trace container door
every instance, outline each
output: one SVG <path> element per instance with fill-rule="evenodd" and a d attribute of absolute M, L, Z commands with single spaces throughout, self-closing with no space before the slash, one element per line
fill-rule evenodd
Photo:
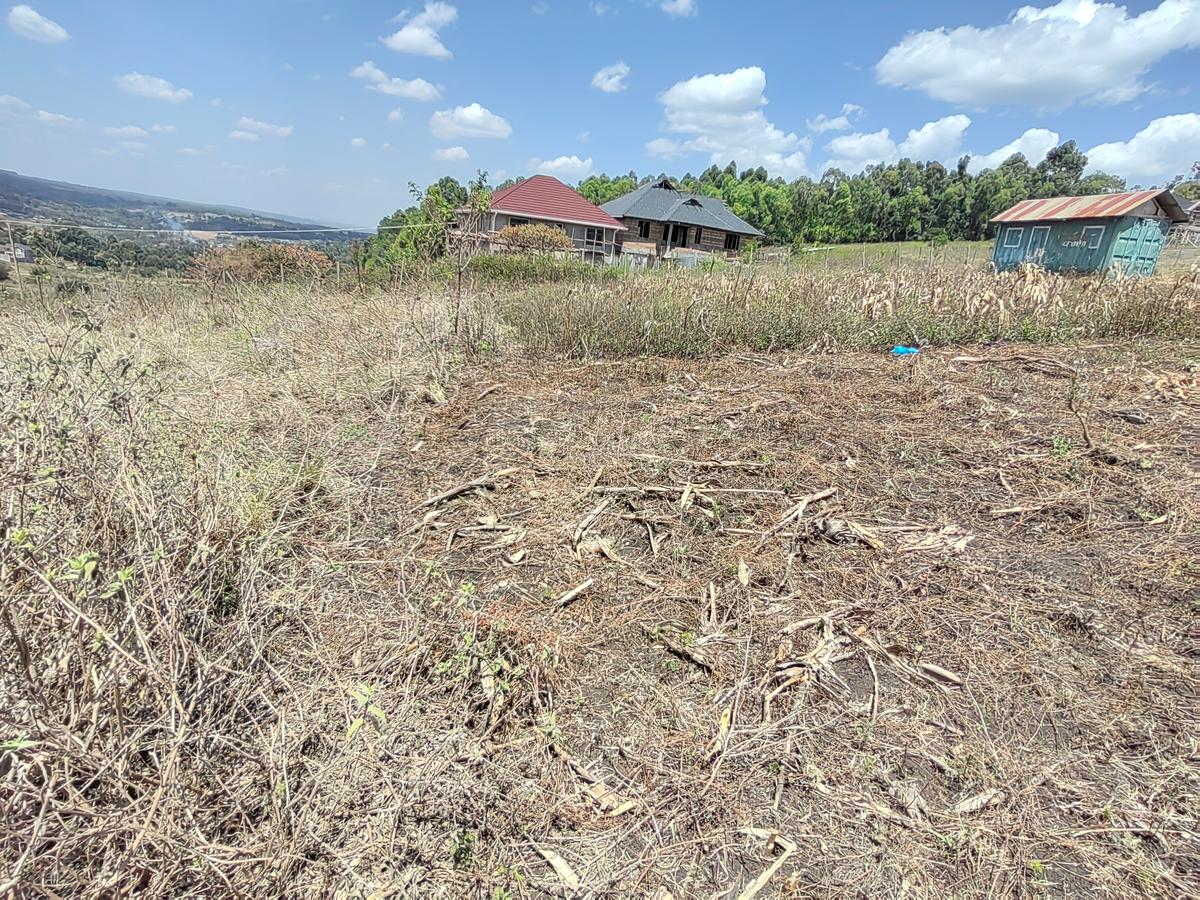
<path fill-rule="evenodd" d="M 1153 218 L 1143 218 L 1131 223 L 1119 234 L 1115 243 L 1112 264 L 1113 268 L 1123 274 L 1132 276 L 1153 274 L 1164 241 L 1164 237 L 1169 224 L 1164 220 Z"/>
<path fill-rule="evenodd" d="M 1050 226 L 1034 226 L 1031 230 L 1025 258 L 1027 262 L 1042 264 L 1044 260 L 1046 246 L 1049 236 Z"/>

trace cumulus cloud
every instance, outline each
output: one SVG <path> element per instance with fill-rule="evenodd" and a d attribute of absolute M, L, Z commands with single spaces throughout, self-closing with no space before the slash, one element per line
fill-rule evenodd
<path fill-rule="evenodd" d="M 398 108 L 389 112 L 387 118 L 388 122 L 394 124 L 404 121 L 405 113 L 403 109 Z"/>
<path fill-rule="evenodd" d="M 243 115 L 236 124 L 239 130 L 253 132 L 262 135 L 285 138 L 291 136 L 294 130 L 292 125 L 276 125 L 248 117 Z"/>
<path fill-rule="evenodd" d="M 401 29 L 393 34 L 382 39 L 385 45 L 396 52 L 426 56 L 441 60 L 451 59 L 453 55 L 443 44 L 440 37 L 440 30 L 457 21 L 458 13 L 455 6 L 442 2 L 431 2 L 426 4 L 422 12 L 407 20 Z"/>
<path fill-rule="evenodd" d="M 144 137 L 148 135 L 145 129 L 138 126 L 130 125 L 124 126 L 108 126 L 103 129 L 104 134 L 111 137 L 118 137 L 131 138 Z"/>
<path fill-rule="evenodd" d="M 697 15 L 698 11 L 696 0 L 664 0 L 660 4 L 660 9 L 669 15 L 675 17 L 688 17 Z"/>
<path fill-rule="evenodd" d="M 630 72 L 630 67 L 621 60 L 611 65 L 603 67 L 594 74 L 591 84 L 594 88 L 607 93 L 618 93 L 626 88 L 625 80 Z"/>
<path fill-rule="evenodd" d="M 80 118 L 71 117 L 63 114 L 55 113 L 44 110 L 37 110 L 34 117 L 37 122 L 48 125 L 57 126 L 73 126 L 83 124 L 84 120 Z"/>
<path fill-rule="evenodd" d="M 0 109 L 29 109 L 30 104 L 20 98 L 10 95 L 0 95 Z"/>
<path fill-rule="evenodd" d="M 997 167 L 1015 153 L 1022 153 L 1030 163 L 1035 165 L 1043 159 L 1048 151 L 1059 144 L 1059 133 L 1043 128 L 1030 128 L 1013 141 L 989 153 L 977 155 L 972 154 L 968 169 L 971 173 L 975 174 L 985 169 Z"/>
<path fill-rule="evenodd" d="M 213 148 L 211 147 L 204 147 L 200 148 L 188 146 L 180 149 L 178 152 L 183 155 L 190 156 L 200 156 L 212 152 Z"/>
<path fill-rule="evenodd" d="M 173 125 L 157 124 L 152 126 L 150 130 L 156 133 L 165 134 L 175 133 L 177 127 Z"/>
<path fill-rule="evenodd" d="M 20 36 L 29 40 L 45 43 L 60 43 L 69 40 L 70 35 L 61 25 L 41 15 L 28 5 L 22 4 L 12 7 L 6 18 L 11 29 Z"/>
<path fill-rule="evenodd" d="M 529 160 L 527 167 L 531 171 L 538 173 L 552 175 L 561 179 L 579 181 L 589 176 L 593 170 L 593 158 L 581 159 L 576 155 L 564 156 L 546 160 L 535 157 Z"/>
<path fill-rule="evenodd" d="M 776 127 L 764 115 L 766 76 L 760 67 L 746 67 L 729 73 L 700 75 L 677 83 L 658 96 L 665 112 L 661 129 L 680 138 L 657 138 L 645 146 L 651 155 L 669 159 L 695 153 L 706 153 L 711 163 L 724 165 L 733 159 L 745 166 L 763 166 L 776 173 L 794 176 L 807 173 L 806 155 L 811 146 L 808 141 Z"/>
<path fill-rule="evenodd" d="M 467 137 L 504 139 L 512 133 L 511 125 L 503 118 L 477 103 L 434 113 L 430 120 L 430 130 L 434 137 L 444 140 Z"/>
<path fill-rule="evenodd" d="M 1091 0 L 1063 0 L 1049 7 L 1024 6 L 1016 10 L 1006 23 L 983 28 L 971 25 L 910 33 L 884 55 L 875 68 L 881 83 L 919 90 L 936 99 L 979 107 L 1001 104 L 1031 105 L 1041 108 L 1062 108 L 1080 99 L 1111 103 L 1126 101 L 1148 89 L 1141 79 L 1152 65 L 1173 50 L 1200 46 L 1200 4 L 1194 0 L 1167 0 L 1135 17 L 1123 6 Z"/>
<path fill-rule="evenodd" d="M 350 140 L 350 146 L 357 149 L 363 148 L 367 146 L 367 142 L 365 138 L 359 137 L 355 137 Z"/>
<path fill-rule="evenodd" d="M 234 130 L 229 133 L 229 138 L 236 140 L 248 142 L 256 142 L 260 140 L 260 136 L 255 133 L 243 130 Z"/>
<path fill-rule="evenodd" d="M 185 88 L 179 88 L 163 78 L 134 72 L 117 77 L 114 82 L 125 92 L 136 96 L 176 103 L 184 102 L 192 96 L 192 92 Z"/>
<path fill-rule="evenodd" d="M 852 121 L 858 118 L 864 112 L 863 107 L 855 104 L 847 103 L 842 106 L 841 114 L 833 117 L 820 114 L 814 118 L 806 121 L 806 127 L 811 131 L 818 133 L 847 130 L 852 127 Z"/>
<path fill-rule="evenodd" d="M 1161 184 L 1178 175 L 1187 175 L 1200 152 L 1200 114 L 1187 113 L 1157 118 L 1127 141 L 1100 144 L 1087 151 L 1089 171 L 1102 171 L 1121 176 L 1131 183 L 1146 184 Z"/>
<path fill-rule="evenodd" d="M 388 95 L 419 101 L 434 101 L 441 98 L 441 92 L 438 87 L 420 78 L 408 80 L 389 76 L 371 61 L 365 61 L 350 72 L 351 76 L 368 82 L 368 89 Z"/>
<path fill-rule="evenodd" d="M 903 141 L 896 143 L 887 128 L 868 133 L 854 133 L 833 138 L 828 145 L 831 157 L 826 167 L 835 167 L 850 173 L 857 173 L 868 165 L 895 162 L 904 157 L 922 162 L 947 160 L 956 157 L 961 149 L 963 137 L 972 120 L 967 115 L 956 114 L 928 122 L 918 128 L 910 130 Z"/>
<path fill-rule="evenodd" d="M 440 148 L 434 151 L 434 158 L 441 161 L 456 162 L 461 162 L 469 159 L 469 153 L 463 146 L 453 146 L 452 147 Z"/>

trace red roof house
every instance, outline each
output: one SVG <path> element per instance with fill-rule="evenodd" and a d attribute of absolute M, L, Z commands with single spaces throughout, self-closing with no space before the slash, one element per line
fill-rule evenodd
<path fill-rule="evenodd" d="M 583 258 L 590 261 L 612 261 L 616 251 L 616 233 L 626 229 L 620 222 L 556 178 L 545 175 L 535 175 L 493 194 L 487 225 L 490 234 L 509 226 L 537 222 L 561 228 L 570 237 Z"/>

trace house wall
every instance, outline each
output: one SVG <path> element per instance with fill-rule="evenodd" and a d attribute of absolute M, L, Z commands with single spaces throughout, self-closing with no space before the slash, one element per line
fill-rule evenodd
<path fill-rule="evenodd" d="M 596 229 L 601 232 L 601 239 L 588 241 L 587 234 L 589 226 L 538 218 L 533 216 L 515 216 L 515 218 L 524 219 L 532 223 L 545 224 L 560 228 L 570 237 L 574 245 L 584 258 L 593 261 L 601 259 L 611 260 L 616 254 L 618 230 L 611 228 Z M 491 233 L 497 232 L 510 225 L 514 216 L 498 212 L 492 214 L 492 220 L 487 230 Z"/>
<path fill-rule="evenodd" d="M 653 242 L 660 246 L 660 254 L 666 250 L 668 228 L 673 223 L 650 222 L 650 232 L 648 238 L 641 237 L 640 226 L 642 220 L 634 219 L 622 219 L 622 224 L 626 225 L 626 231 L 618 234 L 618 244 L 627 240 L 634 243 Z M 687 248 L 718 254 L 725 254 L 726 231 L 718 229 L 702 227 L 699 241 L 696 240 L 696 226 L 689 226 Z"/>
<path fill-rule="evenodd" d="M 1098 272 L 1116 267 L 1127 274 L 1146 275 L 1153 273 L 1170 223 L 1167 219 L 1132 215 L 1116 218 L 1076 220 L 1057 222 L 1044 221 L 1004 223 L 997 233 L 992 259 L 998 271 L 1012 270 L 1024 262 L 1035 263 L 1055 272 Z"/>

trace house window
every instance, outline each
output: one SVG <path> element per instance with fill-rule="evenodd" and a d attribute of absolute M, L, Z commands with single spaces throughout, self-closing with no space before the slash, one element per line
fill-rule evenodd
<path fill-rule="evenodd" d="M 530 224 L 530 220 L 526 218 L 510 217 L 509 222 L 509 226 L 522 226 Z"/>
<path fill-rule="evenodd" d="M 650 240 L 651 234 L 651 222 L 643 220 L 644 221 L 639 222 L 638 231 L 639 238 L 643 240 Z"/>
<path fill-rule="evenodd" d="M 737 251 L 740 246 L 740 235 L 730 233 L 726 233 L 724 241 L 724 247 L 726 251 Z"/>
<path fill-rule="evenodd" d="M 695 243 L 698 247 L 702 242 L 702 234 L 703 236 L 702 228 L 698 227 L 697 226 L 695 234 Z"/>
<path fill-rule="evenodd" d="M 1019 248 L 1021 244 L 1023 233 L 1023 228 L 1019 227 L 1010 227 L 1005 231 L 1003 247 L 1008 249 Z"/>
<path fill-rule="evenodd" d="M 1087 248 L 1093 250 L 1099 248 L 1105 232 L 1105 226 L 1100 225 L 1098 226 L 1088 226 L 1084 228 L 1082 233 L 1081 238 L 1086 244 Z"/>
<path fill-rule="evenodd" d="M 689 227 L 676 224 L 669 226 L 670 232 L 669 243 L 673 246 L 686 246 L 688 241 Z"/>
<path fill-rule="evenodd" d="M 604 239 L 604 234 L 603 229 L 589 227 L 586 228 L 585 237 L 586 243 L 593 244 L 603 243 Z"/>

